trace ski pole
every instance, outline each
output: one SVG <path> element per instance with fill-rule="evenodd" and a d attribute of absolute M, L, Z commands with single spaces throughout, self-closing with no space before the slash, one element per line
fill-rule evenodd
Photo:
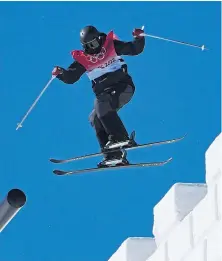
<path fill-rule="evenodd" d="M 21 122 L 17 124 L 17 126 L 16 130 L 17 130 L 22 127 L 23 122 L 24 122 L 27 117 L 38 101 L 46 90 L 51 83 L 55 78 L 55 76 L 52 76 L 51 78 L 46 85 L 37 98 L 32 105 L 23 118 Z"/>
<path fill-rule="evenodd" d="M 175 43 L 189 46 L 201 49 L 202 51 L 206 50 L 210 50 L 208 49 L 203 45 L 202 46 L 194 44 L 193 44 L 186 42 L 175 40 L 170 39 L 161 37 L 148 34 L 143 33 L 141 34 L 140 35 L 140 36 L 144 36 L 157 39 L 166 41 L 170 42 L 174 42 Z"/>

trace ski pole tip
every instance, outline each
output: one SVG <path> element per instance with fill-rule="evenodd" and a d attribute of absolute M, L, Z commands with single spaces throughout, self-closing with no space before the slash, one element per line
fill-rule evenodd
<path fill-rule="evenodd" d="M 210 50 L 204 46 L 206 45 L 202 45 L 201 49 L 202 51 L 206 50 Z"/>
<path fill-rule="evenodd" d="M 21 123 L 18 123 L 17 126 L 16 130 L 17 130 L 22 127 Z"/>

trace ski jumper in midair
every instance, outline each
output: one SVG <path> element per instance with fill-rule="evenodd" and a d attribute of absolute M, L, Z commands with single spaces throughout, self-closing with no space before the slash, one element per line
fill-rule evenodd
<path fill-rule="evenodd" d="M 89 117 L 90 122 L 95 131 L 99 143 L 102 151 L 107 144 L 129 140 L 129 136 L 125 127 L 118 114 L 118 110 L 130 101 L 135 91 L 135 86 L 130 75 L 128 73 L 127 66 L 121 55 L 129 55 L 131 56 L 140 54 L 143 50 L 145 45 L 145 38 L 138 35 L 145 32 L 141 29 L 136 29 L 133 31 L 134 41 L 128 42 L 119 41 L 111 30 L 108 34 L 100 33 L 94 26 L 86 26 L 80 33 L 80 39 L 84 50 L 76 50 L 72 51 L 72 56 L 75 60 L 66 70 L 58 66 L 55 67 L 52 74 L 65 83 L 70 84 L 76 83 L 85 72 L 92 83 L 92 89 L 96 96 L 94 104 L 94 108 Z M 104 160 L 98 164 L 98 168 L 105 166 L 106 161 L 114 159 L 120 159 L 123 155 L 122 150 L 111 152 L 104 151 Z M 128 160 L 124 159 L 120 164 L 128 164 Z M 135 145 L 133 141 L 130 146 Z"/>

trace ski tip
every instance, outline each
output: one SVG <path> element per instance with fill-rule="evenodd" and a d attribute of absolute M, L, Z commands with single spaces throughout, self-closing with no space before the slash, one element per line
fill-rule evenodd
<path fill-rule="evenodd" d="M 57 170 L 53 170 L 53 173 L 57 175 L 61 176 L 66 174 L 66 171 Z"/>
<path fill-rule="evenodd" d="M 169 158 L 169 159 L 164 162 L 167 163 L 173 160 L 173 157 Z"/>
<path fill-rule="evenodd" d="M 185 133 L 183 137 L 184 138 L 189 134 L 187 133 Z"/>
<path fill-rule="evenodd" d="M 50 162 L 55 163 L 59 163 L 61 161 L 56 159 L 50 158 L 50 160 L 49 158 Z"/>
<path fill-rule="evenodd" d="M 163 165 L 161 166 L 163 166 L 167 164 L 173 160 L 173 157 L 170 158 L 164 161 L 160 162 L 159 166 Z"/>
<path fill-rule="evenodd" d="M 189 133 L 186 133 L 182 136 L 177 138 L 177 141 L 180 141 L 184 139 L 188 134 Z"/>

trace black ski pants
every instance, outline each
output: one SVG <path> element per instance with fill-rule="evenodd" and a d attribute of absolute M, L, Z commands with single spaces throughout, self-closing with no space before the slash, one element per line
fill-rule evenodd
<path fill-rule="evenodd" d="M 134 93 L 135 88 L 133 84 L 125 83 L 117 83 L 114 88 L 109 88 L 100 94 L 96 96 L 94 103 L 94 108 L 89 117 L 90 122 L 92 126 L 95 130 L 97 138 L 101 148 L 105 146 L 108 141 L 109 134 L 110 136 L 111 134 L 116 141 L 122 141 L 128 139 L 128 134 L 126 129 L 118 114 L 119 109 L 120 109 L 130 101 Z"/>

